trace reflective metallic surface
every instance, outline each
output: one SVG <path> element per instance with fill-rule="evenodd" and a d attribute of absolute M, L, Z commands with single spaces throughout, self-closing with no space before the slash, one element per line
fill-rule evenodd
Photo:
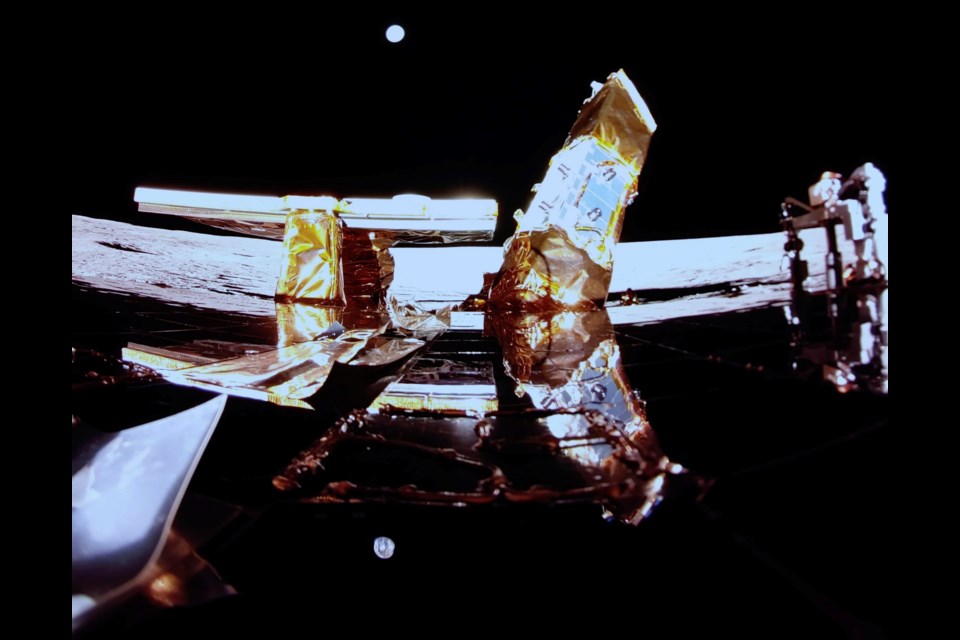
<path fill-rule="evenodd" d="M 325 383 L 335 362 L 361 367 L 382 367 L 406 358 L 424 345 L 423 340 L 401 334 L 383 335 L 389 324 L 388 316 L 339 307 L 316 306 L 305 303 L 276 303 L 277 345 L 217 340 L 200 340 L 163 347 L 129 342 L 122 350 L 123 360 L 152 370 L 171 382 L 287 406 L 310 408 L 303 400 L 315 394 Z M 351 326 L 371 326 L 375 328 L 345 329 L 340 320 Z"/>
<path fill-rule="evenodd" d="M 864 225 L 880 221 L 882 177 L 865 165 L 847 179 L 827 175 L 815 192 L 837 233 L 802 227 L 805 306 L 793 308 L 793 278 L 776 218 L 783 193 L 802 194 L 824 169 L 846 171 L 869 158 L 890 177 L 891 209 L 915 193 L 900 186 L 898 139 L 923 137 L 897 101 L 916 102 L 915 81 L 898 87 L 903 47 L 883 46 L 905 32 L 902 14 L 864 5 L 845 11 L 797 11 L 769 23 L 727 6 L 688 8 L 676 21 L 641 4 L 503 12 L 468 6 L 388 16 L 356 4 L 357 11 L 275 21 L 259 9 L 247 31 L 168 10 L 117 30 L 115 21 L 79 21 L 66 63 L 77 90 L 62 92 L 70 122 L 62 171 L 72 218 L 71 413 L 86 446 L 74 448 L 74 472 L 121 435 L 227 395 L 225 408 L 174 514 L 164 548 L 125 601 L 85 629 L 88 639 L 143 638 L 331 635 L 387 636 L 435 631 L 476 635 L 863 638 L 920 636 L 936 605 L 916 613 L 906 606 L 918 581 L 903 578 L 922 564 L 895 531 L 905 525 L 924 533 L 912 482 L 890 481 L 907 445 L 922 453 L 928 444 L 889 424 L 890 396 L 868 381 L 874 360 L 887 367 L 887 291 L 839 288 L 887 263 Z M 288 213 L 330 212 L 339 223 L 342 300 L 276 300 Z M 509 211 L 527 209 L 495 228 L 494 208 L 441 199 L 490 193 Z M 32 492 L 46 449 L 12 448 L 29 466 L 15 488 Z M 135 194 L 139 184 L 266 194 Z M 385 42 L 384 29 L 395 21 L 405 26 L 403 43 Z M 98 599 L 75 592 L 74 612 L 97 606 Z M 153 456 L 123 458 L 134 468 L 150 466 Z M 365 342 L 338 357 L 339 341 Z"/>
<path fill-rule="evenodd" d="M 335 338 L 301 343 L 257 354 L 169 372 L 165 378 L 178 383 L 255 399 L 263 399 L 279 403 L 302 400 L 311 396 L 324 384 L 335 362 L 348 362 L 361 351 L 372 334 L 370 330 L 355 330 L 345 332 Z"/>
<path fill-rule="evenodd" d="M 74 600 L 74 625 L 80 624 L 82 616 L 90 614 L 96 606 L 118 597 L 132 586 L 159 556 L 178 507 L 193 473 L 225 407 L 226 397 L 220 396 L 195 408 L 164 419 L 110 435 L 100 434 L 82 425 L 74 427 L 74 468 L 72 484 L 72 577 Z"/>
<path fill-rule="evenodd" d="M 274 479 L 274 486 L 310 503 L 394 500 L 443 505 L 594 501 L 624 521 L 636 524 L 662 499 L 667 482 L 686 471 L 663 456 L 637 394 L 632 390 L 623 369 L 612 324 L 604 311 L 569 312 L 553 315 L 504 315 L 491 317 L 491 329 L 503 354 L 502 363 L 481 356 L 492 349 L 489 337 L 475 337 L 472 356 L 428 349 L 375 399 L 367 411 L 357 411 L 338 423 Z M 511 389 L 494 372 L 499 366 L 516 384 Z M 399 471 L 408 465 L 419 470 L 408 475 Z M 692 475 L 684 480 L 693 486 L 701 481 Z M 541 469 L 534 477 L 527 471 L 533 464 Z"/>
<path fill-rule="evenodd" d="M 344 311 L 343 307 L 319 305 L 302 302 L 276 302 L 277 347 L 283 347 L 314 340 L 326 335 L 336 335 L 344 331 Z"/>
<path fill-rule="evenodd" d="M 563 148 L 552 158 L 546 175 L 525 212 L 518 212 L 516 233 L 507 243 L 504 263 L 490 284 L 486 298 L 497 308 L 534 312 L 596 308 L 603 305 L 609 289 L 613 265 L 612 251 L 620 236 L 625 209 L 636 193 L 637 182 L 656 124 L 631 81 L 621 71 L 611 75 L 585 104 Z"/>
<path fill-rule="evenodd" d="M 827 171 L 809 190 L 810 205 L 789 197 L 783 202 L 781 222 L 787 237 L 785 248 L 793 284 L 791 305 L 785 309 L 787 320 L 793 332 L 793 344 L 796 354 L 794 368 L 819 370 L 819 375 L 842 392 L 859 389 L 882 393 L 888 392 L 888 231 L 886 206 L 883 195 L 886 187 L 885 175 L 870 162 L 853 171 L 849 180 L 842 182 L 843 175 Z M 826 235 L 828 246 L 826 260 L 827 288 L 822 295 L 811 290 L 807 283 L 809 267 L 803 253 L 805 245 L 798 232 L 802 229 L 819 229 Z M 838 240 L 838 230 L 841 226 L 854 251 L 844 255 Z"/>
<path fill-rule="evenodd" d="M 205 311 L 230 311 L 246 316 L 263 317 L 266 323 L 276 316 L 274 297 L 282 260 L 281 243 L 255 238 L 167 230 L 81 216 L 72 216 L 72 278 L 79 286 L 130 295 Z M 659 321 L 665 318 L 728 312 L 783 303 L 791 300 L 790 274 L 783 262 L 783 233 L 649 242 L 620 242 L 613 251 L 616 265 L 611 281 L 609 308 L 628 290 L 642 293 L 644 304 L 610 309 L 614 325 Z M 483 273 L 496 273 L 503 261 L 503 247 L 488 246 L 399 246 L 389 249 L 395 265 L 389 292 L 402 301 L 411 301 L 431 309 L 459 305 L 483 287 Z M 822 290 L 825 286 L 826 238 L 820 229 L 800 230 L 809 267 L 809 290 Z M 709 295 L 737 290 L 738 296 Z M 458 312 L 454 309 L 450 322 L 458 325 Z M 854 249 L 840 240 L 845 255 Z M 471 325 L 482 329 L 482 320 Z"/>
<path fill-rule="evenodd" d="M 283 245 L 283 261 L 281 273 L 277 286 L 276 297 L 279 301 L 304 301 L 335 306 L 345 305 L 344 288 L 344 277 L 341 266 L 342 236 L 340 221 L 330 211 L 294 211 L 287 216 Z"/>
<path fill-rule="evenodd" d="M 274 608 L 297 592 L 305 597 L 324 589 L 358 589 L 376 578 L 362 558 L 408 575 L 422 563 L 455 562 L 463 579 L 478 579 L 489 567 L 544 571 L 561 557 L 579 558 L 575 576 L 595 576 L 599 566 L 655 568 L 666 577 L 691 558 L 708 558 L 717 539 L 704 537 L 705 524 L 675 519 L 698 498 L 729 513 L 756 513 L 755 492 L 762 505 L 814 537 L 823 521 L 806 517 L 824 510 L 824 495 L 850 492 L 830 482 L 815 457 L 803 476 L 817 491 L 781 498 L 774 472 L 755 471 L 838 437 L 846 438 L 884 424 L 885 398 L 810 386 L 791 367 L 791 332 L 779 307 L 663 320 L 642 325 L 613 324 L 610 312 L 543 314 L 480 314 L 475 329 L 447 325 L 411 306 L 403 322 L 425 321 L 423 338 L 402 337 L 399 324 L 369 338 L 350 363 L 306 360 L 309 366 L 330 365 L 325 383 L 312 396 L 295 401 L 311 412 L 234 395 L 188 495 L 242 507 L 244 519 L 197 552 L 240 597 L 237 608 L 265 596 Z M 78 287 L 73 303 L 91 323 L 78 331 L 73 414 L 94 425 L 136 425 L 135 417 L 209 397 L 196 386 L 173 385 L 154 373 L 88 363 L 85 348 L 138 350 L 186 360 L 180 376 L 210 358 L 219 373 L 232 375 L 227 365 L 277 352 L 279 319 L 166 305 L 146 297 L 121 297 Z M 183 609 L 177 602 L 194 603 L 186 573 L 162 570 L 142 595 L 148 602 L 207 619 L 220 609 Z M 292 346 L 317 349 L 349 331 L 343 318 L 328 325 L 322 313 L 298 325 L 311 340 Z M 371 552 L 377 536 L 392 538 L 398 552 L 386 563 Z M 207 509 L 182 513 L 176 529 L 192 536 Z M 242 374 L 233 381 L 257 388 L 276 382 Z M 594 529 L 594 522 L 608 528 L 639 522 L 634 539 L 616 528 Z M 697 294 L 705 300 L 727 301 L 728 291 Z M 730 502 L 731 491 L 748 493 L 740 502 Z M 863 489 L 843 505 L 857 505 Z M 622 309 L 656 310 L 639 303 Z M 723 573 L 744 571 L 738 563 Z M 717 491 L 706 489 L 717 476 Z M 639 300 L 654 292 L 637 291 Z"/>
<path fill-rule="evenodd" d="M 368 232 L 381 233 L 404 242 L 417 243 L 452 242 L 488 240 L 492 237 L 498 214 L 497 202 L 490 199 L 459 198 L 445 200 L 410 194 L 389 198 L 345 198 L 341 200 L 328 196 L 294 196 L 278 197 L 259 195 L 214 193 L 138 187 L 134 196 L 142 212 L 181 216 L 201 223 L 250 235 L 275 239 L 283 239 L 288 215 L 298 210 L 323 210 L 335 214 L 347 227 Z"/>

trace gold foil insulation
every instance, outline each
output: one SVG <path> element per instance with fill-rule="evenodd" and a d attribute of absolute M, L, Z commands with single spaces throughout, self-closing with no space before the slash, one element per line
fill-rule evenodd
<path fill-rule="evenodd" d="M 527 395 L 534 407 L 549 413 L 542 419 L 549 432 L 561 442 L 560 453 L 583 466 L 584 470 L 598 469 L 615 485 L 624 489 L 611 492 L 616 501 L 609 506 L 621 520 L 635 522 L 643 518 L 660 498 L 667 469 L 674 473 L 683 470 L 664 456 L 647 419 L 644 405 L 632 388 L 621 363 L 619 348 L 612 324 L 604 309 L 585 312 L 567 311 L 555 314 L 509 314 L 490 318 L 503 350 L 506 373 L 517 382 L 517 396 Z"/>
<path fill-rule="evenodd" d="M 408 337 L 390 337 L 378 335 L 383 328 L 346 331 L 335 321 L 326 328 L 326 335 L 310 341 L 287 345 L 277 349 L 263 345 L 240 345 L 247 354 L 239 357 L 230 357 L 229 350 L 222 346 L 198 342 L 169 349 L 154 348 L 143 345 L 131 344 L 122 351 L 125 360 L 153 368 L 173 383 L 249 398 L 269 401 L 281 405 L 312 409 L 304 400 L 315 394 L 324 385 L 336 362 L 357 366 L 377 367 L 392 364 L 410 355 L 423 346 L 425 341 Z M 300 323 L 318 318 L 312 315 L 297 319 Z M 322 309 L 304 305 L 302 309 Z"/>
<path fill-rule="evenodd" d="M 491 325 L 501 345 L 507 374 L 516 381 L 518 394 L 526 393 L 538 409 L 562 409 L 579 408 L 594 409 L 622 423 L 628 434 L 649 429 L 643 404 L 632 390 L 621 364 L 619 349 L 612 324 L 605 309 L 586 312 L 567 311 L 555 314 L 514 314 L 491 317 Z"/>
<path fill-rule="evenodd" d="M 574 242 L 563 228 L 552 227 L 548 229 L 517 233 L 512 239 L 500 271 L 494 281 L 489 295 L 491 303 L 495 308 L 520 311 L 531 309 L 544 312 L 574 309 L 588 310 L 597 308 L 595 300 L 603 301 L 606 297 L 613 271 L 593 260 L 585 250 Z"/>
<path fill-rule="evenodd" d="M 448 231 L 431 231 L 354 228 L 329 211 L 298 210 L 288 214 L 283 243 L 283 266 L 275 297 L 278 303 L 303 303 L 332 307 L 346 307 L 369 314 L 386 308 L 388 289 L 393 280 L 394 261 L 389 249 L 398 242 L 438 244 L 459 241 L 458 236 Z M 285 322 L 291 315 L 278 309 L 278 322 Z M 317 311 L 318 315 L 332 315 L 329 311 Z M 310 312 L 296 311 L 301 316 Z"/>
<path fill-rule="evenodd" d="M 390 325 L 388 313 L 348 307 L 335 307 L 293 302 L 276 302 L 277 346 L 229 342 L 216 340 L 196 341 L 167 348 L 161 348 L 131 343 L 122 351 L 125 360 L 153 368 L 173 383 L 289 406 L 312 409 L 304 400 L 315 394 L 324 385 L 336 361 L 353 366 L 385 366 L 408 356 L 425 344 L 422 340 L 404 336 L 390 337 L 381 335 Z"/>
<path fill-rule="evenodd" d="M 277 346 L 284 347 L 304 342 L 312 341 L 337 328 L 343 330 L 344 309 L 340 307 L 335 307 L 293 302 L 276 302 Z"/>
<path fill-rule="evenodd" d="M 622 69 L 608 77 L 607 82 L 602 85 L 594 83 L 597 92 L 586 101 L 565 143 L 566 147 L 579 137 L 588 136 L 595 138 L 605 146 L 615 151 L 622 159 L 635 167 L 638 174 L 644 165 L 651 138 L 657 126 L 646 104 Z"/>
<path fill-rule="evenodd" d="M 297 210 L 287 214 L 283 243 L 283 264 L 276 292 L 276 299 L 282 301 L 309 301 L 320 305 L 343 306 L 345 302 L 343 275 L 341 264 L 342 234 L 340 221 L 332 211 Z"/>
<path fill-rule="evenodd" d="M 315 394 L 325 382 L 335 362 L 348 362 L 360 352 L 374 332 L 367 330 L 347 331 L 334 339 L 319 340 L 297 344 L 258 354 L 167 373 L 165 377 L 177 383 L 211 389 L 243 397 L 275 401 L 279 399 L 302 400 Z"/>
<path fill-rule="evenodd" d="M 498 337 L 507 373 L 517 384 L 517 399 L 498 382 L 494 363 L 470 353 L 433 350 L 416 359 L 366 410 L 352 412 L 300 454 L 272 482 L 293 499 L 309 503 L 335 503 L 391 500 L 438 505 L 545 502 L 550 504 L 590 501 L 603 505 L 605 514 L 632 523 L 640 522 L 663 497 L 678 475 L 686 475 L 686 470 L 663 455 L 645 415 L 644 405 L 630 385 L 622 365 L 614 329 L 605 310 L 548 314 L 489 314 L 487 328 Z M 364 470 L 353 465 L 358 451 L 364 458 Z M 392 473 L 401 466 L 417 473 Z"/>
<path fill-rule="evenodd" d="M 341 268 L 344 275 L 344 289 L 348 306 L 363 308 L 381 308 L 386 300 L 386 292 L 393 279 L 394 267 L 394 260 L 389 250 L 397 241 L 395 233 L 390 231 L 375 231 L 352 228 L 346 224 L 343 229 L 342 259 Z"/>
<path fill-rule="evenodd" d="M 526 212 L 518 212 L 516 233 L 507 243 L 504 262 L 489 292 L 489 304 L 495 308 L 535 312 L 597 308 L 605 303 L 613 267 L 613 249 L 620 236 L 625 208 L 635 196 L 637 180 L 656 124 L 633 85 L 623 72 L 619 71 L 610 77 L 585 104 L 563 148 L 552 158 L 546 174 Z"/>
<path fill-rule="evenodd" d="M 391 295 L 388 306 L 389 316 L 394 327 L 399 331 L 416 338 L 432 339 L 450 328 L 451 320 L 451 310 L 449 306 L 434 310 L 428 310 L 424 309 L 414 301 L 405 301 Z"/>
<path fill-rule="evenodd" d="M 390 321 L 388 314 L 375 307 L 371 308 L 355 306 L 339 307 L 324 306 L 310 303 L 294 302 L 275 302 L 276 314 L 277 346 L 282 347 L 313 340 L 324 336 L 335 335 L 346 329 L 369 329 L 378 334 L 386 331 Z"/>

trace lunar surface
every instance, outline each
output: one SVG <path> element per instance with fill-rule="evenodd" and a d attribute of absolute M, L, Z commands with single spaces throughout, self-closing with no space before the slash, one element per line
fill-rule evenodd
<path fill-rule="evenodd" d="M 76 284 L 116 293 L 143 296 L 166 302 L 257 316 L 270 316 L 275 313 L 273 298 L 281 266 L 281 243 L 265 239 L 209 235 L 196 232 L 167 230 L 75 215 L 72 219 L 72 280 Z M 734 311 L 790 301 L 790 277 L 783 249 L 785 237 L 782 233 L 677 240 L 621 243 L 616 249 L 609 307 L 611 319 L 618 324 L 645 323 L 680 317 Z M 396 268 L 391 294 L 404 299 L 414 299 L 427 309 L 458 303 L 480 290 L 483 273 L 497 271 L 504 252 L 499 246 L 453 247 L 421 247 L 392 248 Z M 803 256 L 809 264 L 808 290 L 815 291 L 825 288 L 826 233 L 819 228 L 801 232 L 805 245 Z M 617 299 L 629 288 L 647 300 L 642 304 L 619 306 Z M 477 324 L 476 314 L 462 314 L 452 325 L 465 328 Z M 852 243 L 840 239 L 844 262 L 854 257 Z M 882 239 L 886 237 L 886 218 L 880 231 Z"/>

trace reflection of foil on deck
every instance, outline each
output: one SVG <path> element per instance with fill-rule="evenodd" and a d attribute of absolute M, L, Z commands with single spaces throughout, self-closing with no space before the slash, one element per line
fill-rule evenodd
<path fill-rule="evenodd" d="M 153 368 L 169 381 L 179 384 L 242 397 L 267 401 L 282 405 L 311 409 L 305 400 L 317 393 L 325 383 L 337 362 L 358 367 L 379 367 L 393 364 L 409 356 L 424 345 L 423 341 L 415 338 L 377 335 L 379 330 L 343 330 L 340 325 L 338 331 L 331 328 L 332 336 L 276 348 L 262 345 L 239 345 L 214 341 L 202 341 L 165 349 L 131 343 L 122 351 L 125 360 Z M 245 355 L 237 355 L 241 348 Z"/>
<path fill-rule="evenodd" d="M 501 316 L 492 322 L 503 352 L 507 371 L 534 406 L 500 406 L 492 366 L 462 355 L 459 360 L 427 353 L 414 362 L 400 379 L 390 384 L 366 411 L 356 411 L 334 427 L 274 478 L 274 486 L 301 501 L 312 502 L 395 501 L 450 505 L 538 502 L 597 502 L 625 522 L 636 523 L 647 515 L 678 475 L 701 487 L 700 480 L 664 456 L 646 419 L 642 402 L 626 380 L 611 323 L 604 311 L 546 316 Z"/>
<path fill-rule="evenodd" d="M 273 479 L 275 487 L 306 503 L 399 501 L 426 504 L 462 506 L 467 504 L 545 502 L 555 503 L 598 502 L 628 522 L 639 522 L 662 497 L 669 478 L 687 472 L 657 452 L 645 450 L 627 436 L 622 425 L 595 412 L 554 411 L 541 414 L 541 419 L 523 418 L 528 432 L 515 436 L 518 415 L 489 416 L 480 420 L 423 414 L 406 416 L 401 424 L 392 416 L 358 412 L 341 422 Z M 590 426 L 585 434 L 557 437 L 541 421 L 552 416 L 577 416 Z M 611 455 L 595 464 L 574 453 L 580 448 L 608 447 Z"/>
<path fill-rule="evenodd" d="M 491 362 L 436 357 L 432 354 L 423 354 L 406 370 L 400 379 L 390 383 L 369 407 L 368 411 L 389 415 L 435 415 L 480 417 L 498 408 L 493 367 Z"/>

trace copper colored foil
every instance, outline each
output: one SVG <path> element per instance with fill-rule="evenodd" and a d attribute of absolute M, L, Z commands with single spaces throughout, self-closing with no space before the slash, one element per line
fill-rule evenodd
<path fill-rule="evenodd" d="M 622 424 L 625 435 L 645 441 L 648 435 L 652 438 L 643 403 L 633 391 L 621 364 L 619 348 L 609 316 L 604 309 L 587 312 L 566 311 L 556 314 L 513 314 L 491 318 L 491 324 L 503 350 L 506 373 L 517 382 L 517 394 L 528 394 L 537 409 L 564 409 L 579 408 L 599 411 Z M 644 442 L 659 454 L 654 440 Z"/>
<path fill-rule="evenodd" d="M 651 138 L 656 128 L 656 124 L 645 103 L 622 69 L 609 76 L 607 80 L 584 105 L 565 143 L 566 147 L 579 137 L 588 136 L 595 138 L 605 146 L 614 150 L 624 160 L 640 171 L 644 165 Z"/>
<path fill-rule="evenodd" d="M 666 469 L 672 464 L 663 454 L 647 418 L 644 404 L 632 388 L 623 368 L 613 326 L 605 310 L 586 312 L 567 311 L 555 314 L 511 314 L 490 319 L 504 353 L 505 372 L 517 382 L 516 395 L 528 395 L 534 407 L 548 413 L 543 419 L 549 432 L 561 442 L 560 453 L 588 470 L 595 469 L 616 485 L 629 488 L 622 493 L 614 492 L 610 496 L 617 498 L 608 506 L 620 519 L 631 522 L 640 521 L 659 498 Z"/>
<path fill-rule="evenodd" d="M 386 299 L 386 291 L 393 279 L 394 261 L 388 249 L 396 243 L 395 233 L 388 231 L 372 231 L 364 229 L 355 229 L 345 225 L 342 231 L 343 242 L 342 249 L 342 271 L 344 275 L 344 289 L 348 305 L 360 308 L 382 308 Z"/>
<path fill-rule="evenodd" d="M 577 246 L 564 229 L 552 226 L 548 229 L 517 233 L 513 238 L 501 269 L 493 283 L 490 294 L 492 308 L 522 311 L 528 310 L 545 312 L 569 309 L 589 310 L 598 308 L 594 301 L 605 301 L 613 271 L 595 262 L 581 247 Z"/>
<path fill-rule="evenodd" d="M 504 262 L 492 284 L 488 299 L 492 308 L 532 312 L 550 312 L 568 309 L 594 309 L 604 305 L 613 269 L 613 249 L 619 238 L 623 223 L 624 210 L 636 194 L 636 186 L 656 124 L 632 83 L 621 70 L 611 75 L 585 104 L 563 148 L 552 158 L 546 174 L 526 212 L 518 212 L 516 233 L 507 243 Z"/>
<path fill-rule="evenodd" d="M 276 292 L 276 299 L 281 302 L 297 302 L 328 306 L 344 306 L 365 310 L 385 309 L 386 293 L 393 280 L 394 262 L 389 250 L 397 241 L 440 243 L 456 240 L 451 233 L 442 231 L 430 232 L 419 232 L 407 230 L 373 230 L 351 227 L 329 212 L 297 211 L 288 215 L 284 234 L 283 268 Z"/>

